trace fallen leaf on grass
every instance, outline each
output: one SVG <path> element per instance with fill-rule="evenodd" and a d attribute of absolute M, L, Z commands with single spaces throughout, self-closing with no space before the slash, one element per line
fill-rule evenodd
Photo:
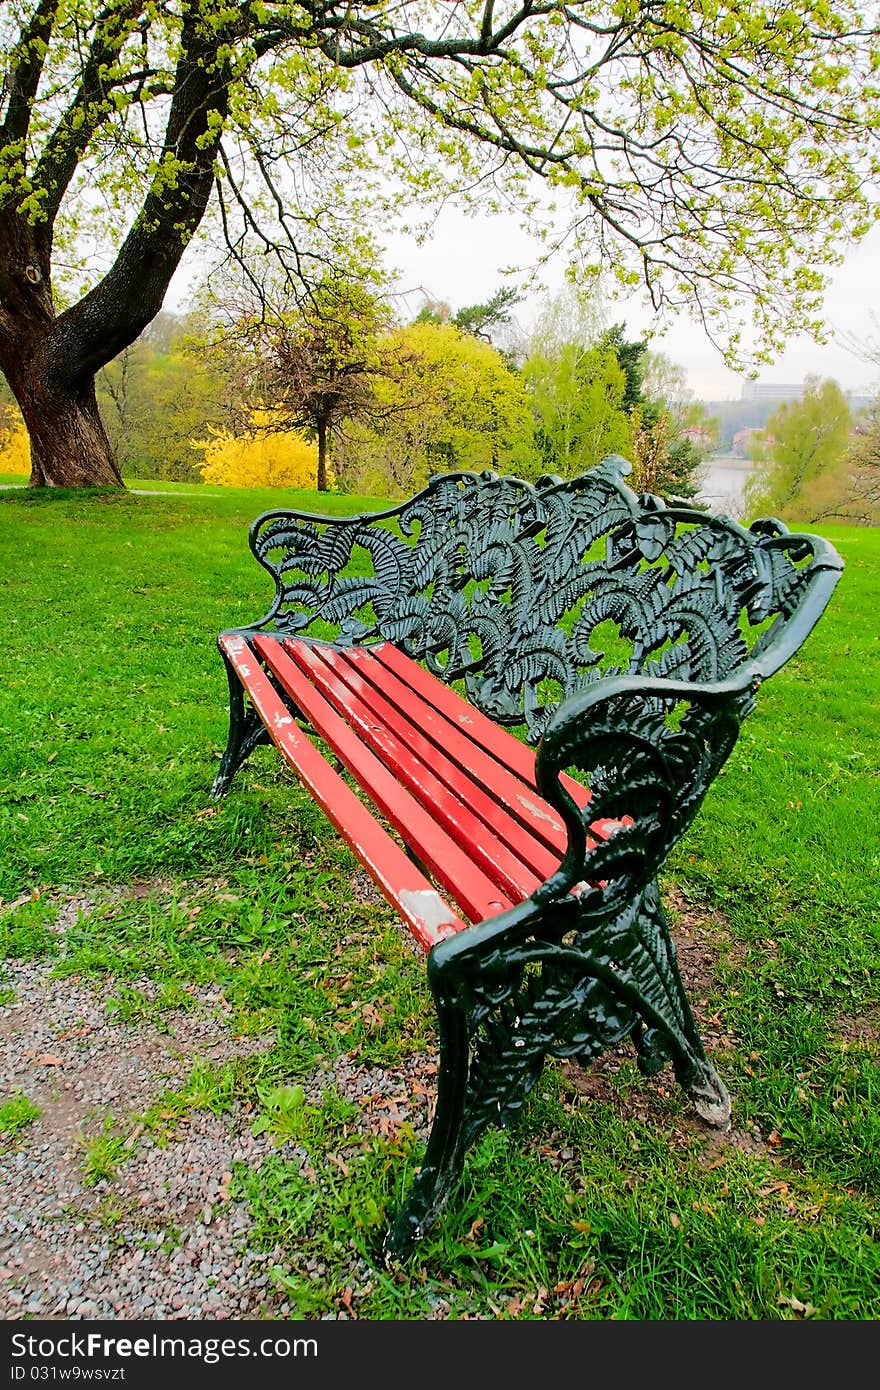
<path fill-rule="evenodd" d="M 38 900 L 40 895 L 38 891 L 34 891 L 23 894 L 8 903 L 4 903 L 0 899 L 0 909 L 4 914 L 10 912 L 27 903 L 33 902 Z"/>
<path fill-rule="evenodd" d="M 138 1123 L 124 1141 L 123 1146 L 124 1150 L 130 1150 L 133 1146 L 137 1139 L 144 1130 L 145 1127 L 143 1123 Z"/>
<path fill-rule="evenodd" d="M 569 1295 L 575 1299 L 583 1292 L 585 1281 L 582 1277 L 573 1281 L 559 1283 L 555 1285 L 553 1290 L 554 1294 L 562 1296 Z"/>
<path fill-rule="evenodd" d="M 806 1317 L 812 1316 L 816 1311 L 815 1307 L 809 1303 L 804 1303 L 795 1296 L 788 1297 L 784 1295 L 780 1294 L 777 1301 L 781 1305 L 789 1306 L 795 1312 L 801 1314 Z"/>
<path fill-rule="evenodd" d="M 573 1299 L 579 1298 L 584 1289 L 588 1280 L 593 1276 L 595 1269 L 594 1261 L 588 1261 L 583 1267 L 577 1277 L 571 1280 L 558 1282 L 554 1287 L 553 1293 L 562 1297 L 569 1296 Z"/>

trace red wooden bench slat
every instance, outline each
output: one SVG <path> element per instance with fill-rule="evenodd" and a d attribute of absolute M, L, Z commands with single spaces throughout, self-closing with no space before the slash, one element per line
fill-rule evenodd
<path fill-rule="evenodd" d="M 514 901 L 529 896 L 540 883 L 558 868 L 559 859 L 536 842 L 459 767 L 441 753 L 365 682 L 333 649 L 310 646 L 296 639 L 283 642 L 286 651 L 394 774 L 404 783 L 494 880 Z M 541 866 L 538 870 L 529 864 L 536 848 Z"/>
<path fill-rule="evenodd" d="M 372 644 L 367 648 L 349 648 L 346 653 L 359 661 L 365 653 L 374 654 L 388 670 L 400 676 L 403 683 L 419 693 L 436 710 L 474 741 L 474 747 L 487 750 L 504 769 L 515 773 L 526 782 L 533 793 L 535 788 L 535 753 L 508 731 L 494 722 L 390 642 Z M 591 799 L 590 789 L 565 773 L 559 779 L 579 807 L 586 807 Z M 598 839 L 607 839 L 612 832 L 628 821 L 602 818 L 592 822 L 590 829 Z M 555 812 L 541 799 L 540 806 L 559 824 L 562 837 L 554 836 L 547 841 L 553 847 L 564 851 L 567 837 Z M 530 821 L 530 826 L 540 834 L 542 830 Z"/>
<path fill-rule="evenodd" d="M 403 788 L 395 777 L 364 744 L 273 638 L 257 634 L 252 640 L 255 649 L 315 729 L 374 801 L 381 812 L 473 922 L 494 916 L 511 906 L 511 902 L 413 796 Z"/>
<path fill-rule="evenodd" d="M 432 700 L 435 695 L 440 703 L 445 703 L 441 692 L 448 693 L 440 681 L 431 677 L 423 689 L 416 691 L 386 665 L 373 659 L 374 650 L 387 651 L 388 643 L 379 648 L 350 648 L 343 653 L 344 660 L 418 725 L 423 733 L 438 749 L 450 755 L 460 766 L 468 768 L 474 778 L 524 826 L 557 855 L 557 865 L 567 843 L 567 835 L 559 815 L 539 796 L 534 786 L 485 750 L 463 721 L 453 720 Z M 511 750 L 511 759 L 522 762 L 519 750 L 524 747 L 511 734 L 492 725 L 499 752 L 506 741 L 518 747 Z M 524 750 L 534 769 L 534 756 L 528 748 Z"/>
<path fill-rule="evenodd" d="M 533 789 L 535 785 L 535 754 L 529 747 L 514 737 L 390 642 L 380 642 L 365 648 L 351 648 L 358 656 L 367 651 L 403 681 L 405 685 L 418 693 L 436 710 L 492 756 L 507 770 L 516 774 Z"/>
<path fill-rule="evenodd" d="M 466 926 L 432 884 L 327 761 L 293 719 L 243 638 L 235 634 L 221 636 L 220 643 L 278 750 L 316 800 L 344 840 L 369 871 L 383 895 L 395 907 L 424 951 Z"/>
<path fill-rule="evenodd" d="M 525 793 L 520 780 L 507 773 L 475 743 L 443 720 L 429 704 L 378 664 L 369 662 L 369 653 L 318 646 L 313 648 L 365 702 L 450 788 L 465 799 L 482 818 L 542 880 L 555 871 L 567 844 L 566 832 L 554 810 L 530 786 Z"/>

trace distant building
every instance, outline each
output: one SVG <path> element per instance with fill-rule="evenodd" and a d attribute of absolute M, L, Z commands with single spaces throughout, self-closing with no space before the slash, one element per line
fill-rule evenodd
<path fill-rule="evenodd" d="M 742 400 L 753 402 L 782 403 L 800 400 L 803 396 L 804 384 L 780 383 L 770 383 L 757 381 L 745 381 L 742 387 Z"/>
<path fill-rule="evenodd" d="M 742 385 L 742 399 L 702 402 L 707 414 L 717 423 L 718 433 L 715 452 L 720 455 L 733 454 L 733 436 L 743 430 L 765 428 L 770 418 L 783 406 L 803 399 L 804 387 L 791 384 L 778 384 L 751 382 Z M 854 416 L 871 404 L 871 394 L 862 387 L 858 390 L 844 392 Z M 793 394 L 788 398 L 772 396 L 775 392 Z"/>

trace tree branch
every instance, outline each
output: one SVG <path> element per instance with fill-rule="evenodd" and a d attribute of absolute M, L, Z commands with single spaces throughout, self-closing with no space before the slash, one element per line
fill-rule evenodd
<path fill-rule="evenodd" d="M 122 75 L 110 80 L 108 74 L 119 57 L 126 41 L 141 26 L 142 0 L 119 0 L 116 5 L 110 6 L 99 16 L 93 41 L 84 65 L 80 84 L 74 97 L 48 139 L 34 173 L 36 185 L 45 190 L 44 212 L 49 226 L 53 224 L 64 195 L 85 151 L 97 131 L 115 109 L 111 93 L 133 81 L 143 81 L 141 74 Z"/>
<path fill-rule="evenodd" d="M 18 56 L 6 85 L 7 91 L 1 94 L 7 96 L 6 114 L 0 130 L 0 148 L 26 139 L 30 126 L 32 105 L 38 89 L 46 53 L 57 15 L 60 0 L 41 0 L 21 35 L 15 51 Z"/>
<path fill-rule="evenodd" d="M 144 202 L 108 273 L 86 296 L 59 317 L 53 343 L 54 370 L 64 376 L 85 377 L 94 374 L 139 335 L 160 309 L 172 275 L 204 213 L 213 185 L 215 160 L 228 110 L 230 85 L 229 57 L 218 57 L 227 37 L 223 32 L 208 36 L 192 15 L 185 24 L 161 159 Z"/>

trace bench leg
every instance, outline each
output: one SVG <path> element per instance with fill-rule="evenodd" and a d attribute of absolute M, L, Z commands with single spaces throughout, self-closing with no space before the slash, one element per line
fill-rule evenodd
<path fill-rule="evenodd" d="M 406 1258 L 438 1217 L 461 1173 L 470 1139 L 467 1131 L 466 1118 L 469 1107 L 469 1029 L 466 1011 L 451 999 L 444 1002 L 438 1000 L 438 1021 L 440 1041 L 440 1058 L 436 1109 L 430 1135 L 423 1160 L 403 1206 L 397 1215 L 385 1239 L 384 1248 L 386 1260 Z"/>
<path fill-rule="evenodd" d="M 229 733 L 226 747 L 212 787 L 211 796 L 216 799 L 224 795 L 237 771 L 256 746 L 271 742 L 268 732 L 255 712 L 246 704 L 242 684 L 225 654 L 221 653 L 226 671 L 229 689 Z"/>
<path fill-rule="evenodd" d="M 730 1101 L 723 1084 L 706 1058 L 681 981 L 655 883 L 638 900 L 611 912 L 586 910 L 572 897 L 540 907 L 528 901 L 479 929 L 479 935 L 463 933 L 436 946 L 429 957 L 429 977 L 437 1006 L 440 1041 L 440 1064 L 436 1112 L 423 1163 L 385 1240 L 386 1258 L 405 1258 L 437 1218 L 462 1171 L 467 1151 L 490 1124 L 507 1125 L 516 1119 L 539 1078 L 547 1056 L 573 1057 L 585 1064 L 632 1035 L 640 1068 L 649 1075 L 671 1060 L 677 1078 L 705 1122 L 724 1129 L 730 1122 Z"/>
<path fill-rule="evenodd" d="M 670 934 L 656 880 L 645 890 L 640 905 L 637 930 L 645 951 L 650 957 L 654 966 L 657 984 L 662 988 L 665 998 L 658 1020 L 633 1033 L 639 1068 L 646 1076 L 657 1072 L 670 1059 L 678 1083 L 690 1097 L 699 1116 L 713 1128 L 726 1129 L 730 1126 L 731 1104 L 727 1090 L 705 1052 L 678 969 L 676 948 Z"/>

